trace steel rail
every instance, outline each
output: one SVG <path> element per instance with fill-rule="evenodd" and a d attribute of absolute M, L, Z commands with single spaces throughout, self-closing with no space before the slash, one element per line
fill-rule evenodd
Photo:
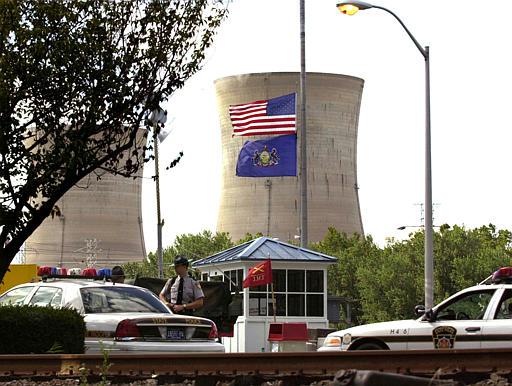
<path fill-rule="evenodd" d="M 151 353 L 146 354 L 134 353 L 111 353 L 108 359 L 108 375 L 144 376 L 149 375 L 224 375 L 231 376 L 252 374 L 269 375 L 295 374 L 312 376 L 317 375 L 333 375 L 338 371 L 344 369 L 373 370 L 396 373 L 419 374 L 454 374 L 464 372 L 486 373 L 495 372 L 512 372 L 512 349 L 490 349 L 485 350 L 393 351 L 369 351 L 335 352 L 237 353 L 224 354 L 218 353 L 175 353 L 171 354 Z M 42 355 L 0 355 L 0 377 L 27 376 L 80 376 L 81 369 L 87 369 L 88 374 L 101 374 L 104 358 L 103 354 L 46 354 Z"/>

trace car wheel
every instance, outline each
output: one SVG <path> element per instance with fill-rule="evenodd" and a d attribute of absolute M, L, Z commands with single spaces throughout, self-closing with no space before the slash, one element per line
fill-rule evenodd
<path fill-rule="evenodd" d="M 354 350 L 380 350 L 387 349 L 384 347 L 380 344 L 376 342 L 365 342 L 355 348 Z"/>

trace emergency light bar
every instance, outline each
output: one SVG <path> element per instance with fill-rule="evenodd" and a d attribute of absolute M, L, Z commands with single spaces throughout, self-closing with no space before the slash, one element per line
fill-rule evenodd
<path fill-rule="evenodd" d="M 502 267 L 493 273 L 491 281 L 495 284 L 512 283 L 512 267 Z"/>
<path fill-rule="evenodd" d="M 112 274 L 112 270 L 109 268 L 104 268 L 97 270 L 94 268 L 87 268 L 83 269 L 77 268 L 65 269 L 67 268 L 44 266 L 38 267 L 37 275 L 41 277 L 56 277 L 58 276 L 62 278 L 73 276 L 73 278 L 81 278 L 110 277 Z"/>

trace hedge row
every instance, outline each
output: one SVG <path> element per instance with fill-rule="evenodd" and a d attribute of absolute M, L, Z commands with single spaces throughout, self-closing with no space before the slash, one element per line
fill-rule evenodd
<path fill-rule="evenodd" d="M 0 307 L 0 354 L 23 354 L 32 353 L 36 354 L 47 353 L 84 353 L 85 324 L 83 317 L 76 310 L 67 308 L 59 309 L 26 305 L 18 306 L 7 305 Z"/>

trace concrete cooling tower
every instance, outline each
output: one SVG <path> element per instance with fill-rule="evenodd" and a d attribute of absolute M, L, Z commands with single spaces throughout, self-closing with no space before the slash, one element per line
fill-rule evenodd
<path fill-rule="evenodd" d="M 86 177 L 64 195 L 57 203 L 61 216 L 48 217 L 27 241 L 25 249 L 25 263 L 54 266 L 62 266 L 67 268 L 92 266 L 102 268 L 132 261 L 140 261 L 146 256 L 142 225 L 141 194 L 142 183 L 141 178 L 134 179 L 105 173 L 99 181 L 94 173 Z M 143 170 L 139 170 L 139 178 Z"/>
<path fill-rule="evenodd" d="M 364 81 L 358 78 L 339 74 L 307 73 L 306 111 L 307 129 L 307 171 L 308 223 L 309 242 L 321 241 L 330 225 L 348 234 L 363 233 L 362 223 L 359 205 L 357 179 L 357 139 L 358 119 Z M 221 136 L 223 156 L 223 170 L 220 206 L 216 231 L 229 232 L 233 240 L 243 238 L 247 232 L 253 234 L 260 232 L 265 235 L 278 238 L 284 241 L 296 239 L 299 234 L 300 222 L 300 182 L 298 177 L 236 177 L 235 172 L 239 152 L 245 141 L 265 138 L 263 137 L 232 137 L 233 130 L 228 111 L 230 105 L 246 103 L 258 100 L 268 99 L 296 92 L 299 104 L 299 73 L 259 73 L 225 77 L 215 81 L 216 95 L 221 125 Z M 300 132 L 297 143 L 298 166 L 300 164 Z M 296 125 L 300 128 L 300 116 Z"/>

